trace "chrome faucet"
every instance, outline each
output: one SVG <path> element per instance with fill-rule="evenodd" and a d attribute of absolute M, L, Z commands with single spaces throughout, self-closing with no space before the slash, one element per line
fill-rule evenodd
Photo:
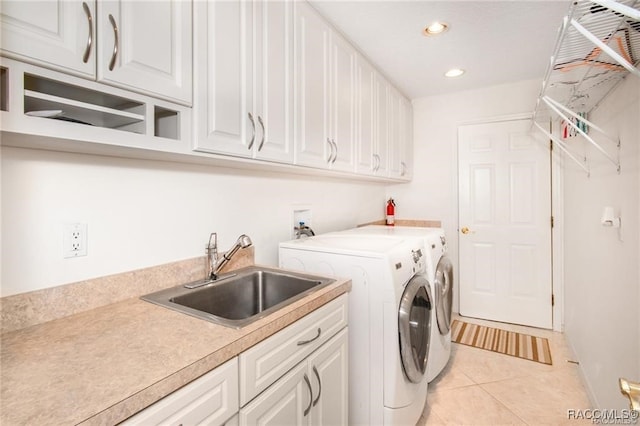
<path fill-rule="evenodd" d="M 315 234 L 313 230 L 308 226 L 303 223 L 305 222 L 301 222 L 300 221 L 299 226 L 294 227 L 294 228 L 296 239 L 300 239 L 302 235 L 311 236 L 315 236 Z"/>
<path fill-rule="evenodd" d="M 211 233 L 208 245 L 207 246 L 208 272 L 209 271 L 208 279 L 213 280 L 217 279 L 218 272 L 227 264 L 240 248 L 246 248 L 252 245 L 250 237 L 245 234 L 240 235 L 232 248 L 220 257 L 218 253 L 217 244 L 217 233 Z"/>

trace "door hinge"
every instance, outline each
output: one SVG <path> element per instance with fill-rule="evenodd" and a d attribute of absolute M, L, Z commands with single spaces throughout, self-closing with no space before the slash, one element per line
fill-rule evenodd
<path fill-rule="evenodd" d="M 551 228 L 554 228 L 554 216 L 551 216 L 550 220 Z"/>
<path fill-rule="evenodd" d="M 555 306 L 555 301 L 554 294 L 552 294 L 551 297 L 551 303 L 552 307 Z"/>

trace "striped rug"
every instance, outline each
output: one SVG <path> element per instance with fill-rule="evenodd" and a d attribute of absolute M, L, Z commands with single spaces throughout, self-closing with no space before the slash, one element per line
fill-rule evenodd
<path fill-rule="evenodd" d="M 548 339 L 474 324 L 453 320 L 451 338 L 453 342 L 521 358 L 545 364 L 552 365 L 552 359 Z"/>

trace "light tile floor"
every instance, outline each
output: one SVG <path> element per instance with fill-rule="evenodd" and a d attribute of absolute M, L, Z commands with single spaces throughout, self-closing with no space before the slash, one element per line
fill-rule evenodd
<path fill-rule="evenodd" d="M 422 416 L 416 426 L 449 425 L 576 425 L 588 422 L 568 418 L 568 409 L 590 409 L 590 403 L 578 372 L 578 365 L 567 362 L 572 355 L 563 334 L 546 330 L 466 318 L 454 317 L 461 320 L 548 338 L 552 355 L 552 366 L 453 343 L 451 360 L 441 374 L 429 384 L 427 402 Z"/>

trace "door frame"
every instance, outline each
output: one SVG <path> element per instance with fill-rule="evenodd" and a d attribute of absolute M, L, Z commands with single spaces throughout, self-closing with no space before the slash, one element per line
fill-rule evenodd
<path fill-rule="evenodd" d="M 550 162 L 551 186 L 550 190 L 551 202 L 551 214 L 555 220 L 551 232 L 551 244 L 552 292 L 554 299 L 554 303 L 552 307 L 552 331 L 562 332 L 564 328 L 564 258 L 563 254 L 564 216 L 564 192 L 562 166 L 563 162 L 563 157 L 559 155 L 553 155 L 552 149 Z M 507 115 L 495 116 L 472 120 L 459 121 L 456 125 L 456 139 L 455 152 L 457 176 L 456 183 L 456 200 L 457 208 L 456 229 L 458 243 L 457 248 L 457 267 L 459 272 L 460 252 L 460 206 L 459 202 L 460 192 L 459 187 L 460 167 L 458 153 L 459 143 L 457 135 L 458 127 L 466 125 L 487 124 L 492 123 L 527 119 L 532 120 L 533 113 L 522 113 Z M 460 296 L 459 292 L 460 284 L 458 283 L 457 287 L 458 307 Z"/>

